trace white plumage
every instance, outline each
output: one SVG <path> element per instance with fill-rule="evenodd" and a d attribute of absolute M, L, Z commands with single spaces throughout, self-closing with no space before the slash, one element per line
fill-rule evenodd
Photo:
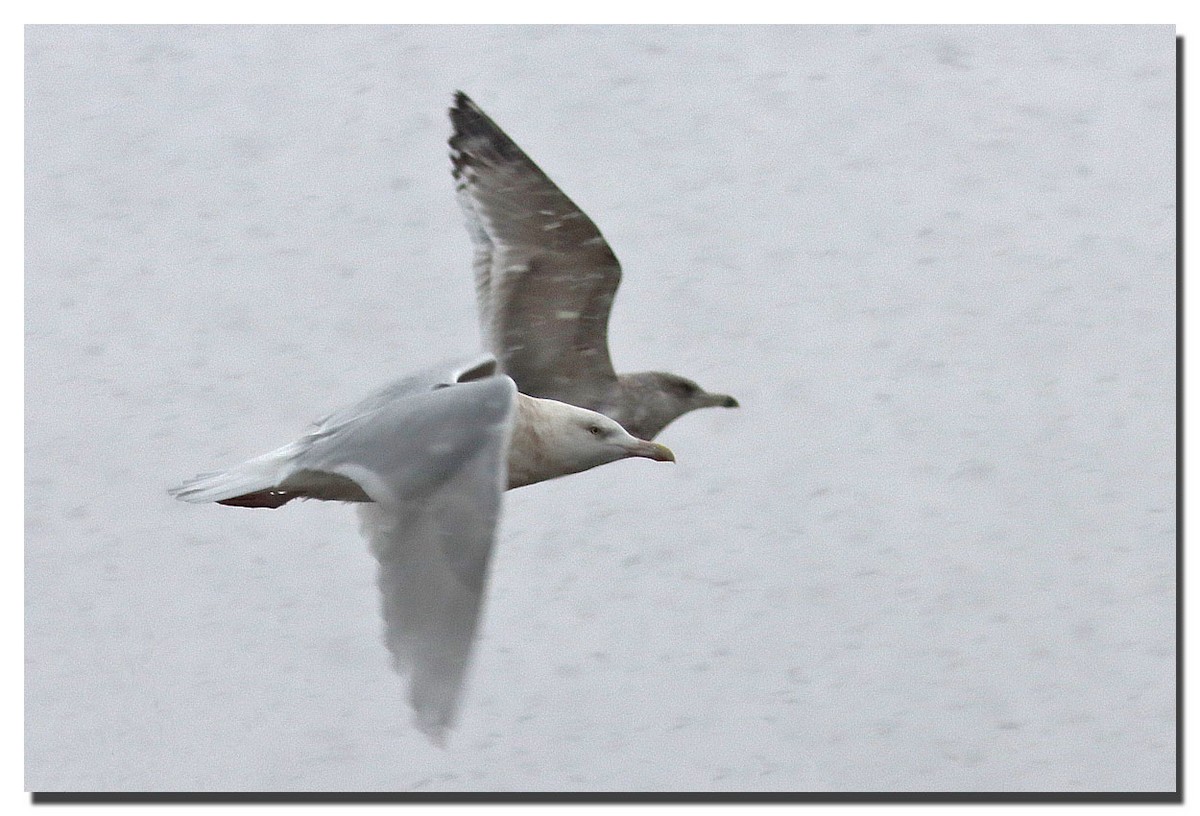
<path fill-rule="evenodd" d="M 512 379 L 494 373 L 495 361 L 488 357 L 463 366 L 435 367 L 390 385 L 349 408 L 326 417 L 299 440 L 222 472 L 201 475 L 170 492 L 181 500 L 251 507 L 278 507 L 296 498 L 359 502 L 362 529 L 378 562 L 385 638 L 397 670 L 410 677 L 410 697 L 419 727 L 439 744 L 456 716 L 458 698 L 478 619 L 503 490 L 578 472 L 631 456 L 673 461 L 671 452 L 660 444 L 635 439 L 611 419 L 587 409 L 518 394 Z"/>

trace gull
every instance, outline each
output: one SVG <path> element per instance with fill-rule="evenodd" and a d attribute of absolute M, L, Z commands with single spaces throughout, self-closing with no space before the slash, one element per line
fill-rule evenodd
<path fill-rule="evenodd" d="M 397 671 L 409 678 L 409 696 L 418 728 L 440 746 L 454 721 L 477 624 L 504 490 L 533 484 L 632 457 L 674 462 L 673 452 L 661 444 L 634 437 L 612 419 L 591 410 L 519 393 L 512 379 L 498 372 L 495 358 L 487 355 L 468 361 L 431 367 L 388 385 L 350 407 L 321 419 L 299 440 L 224 471 L 202 474 L 169 492 L 182 501 L 274 509 L 298 498 L 359 503 L 361 527 L 378 562 L 385 642 Z"/>
<path fill-rule="evenodd" d="M 459 91 L 449 112 L 454 132 L 449 141 L 457 194 L 475 250 L 474 267 L 478 311 L 484 344 L 523 393 L 589 408 L 613 418 L 634 436 L 651 440 L 678 416 L 703 407 L 738 407 L 738 402 L 729 395 L 707 392 L 691 379 L 661 371 L 616 374 L 608 349 L 607 324 L 622 272 L 617 258 L 595 224 L 548 177 L 467 95 Z"/>

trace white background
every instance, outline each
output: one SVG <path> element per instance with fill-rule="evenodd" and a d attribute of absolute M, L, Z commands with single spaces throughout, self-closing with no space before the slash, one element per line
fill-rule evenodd
<path fill-rule="evenodd" d="M 1174 33 L 1172 29 L 849 29 L 33 29 L 27 32 L 26 457 L 26 787 L 41 790 L 1161 790 L 1174 788 Z M 625 463 L 508 495 L 482 634 L 457 736 L 443 753 L 414 733 L 379 639 L 371 561 L 346 507 L 305 505 L 274 512 L 188 507 L 164 496 L 168 484 L 288 441 L 310 419 L 417 365 L 477 346 L 467 242 L 449 182 L 444 108 L 461 86 L 599 223 L 627 269 L 612 321 L 613 356 L 623 370 L 662 366 L 739 397 L 743 409 L 692 414 L 664 433 L 680 464 Z"/>

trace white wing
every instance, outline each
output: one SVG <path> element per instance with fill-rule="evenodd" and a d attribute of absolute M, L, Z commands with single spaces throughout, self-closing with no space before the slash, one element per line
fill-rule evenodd
<path fill-rule="evenodd" d="M 438 743 L 453 722 L 479 615 L 502 494 L 507 485 L 507 452 L 516 397 L 516 386 L 505 376 L 442 389 L 403 400 L 403 412 L 380 411 L 381 415 L 356 426 L 328 452 L 340 461 L 312 462 L 318 469 L 343 475 L 359 484 L 374 503 L 359 506 L 363 531 L 378 562 L 386 642 L 396 669 L 410 679 L 410 699 L 420 729 Z"/>
<path fill-rule="evenodd" d="M 386 642 L 398 671 L 410 677 L 410 697 L 420 728 L 438 743 L 455 718 L 457 702 L 477 623 L 502 494 L 507 486 L 507 457 L 517 399 L 516 385 L 506 376 L 490 376 L 495 361 L 488 356 L 452 370 L 437 366 L 388 386 L 347 409 L 332 414 L 299 441 L 222 473 L 205 474 L 172 491 L 180 499 L 266 507 L 279 506 L 296 497 L 373 502 L 361 505 L 363 530 L 378 561 Z"/>

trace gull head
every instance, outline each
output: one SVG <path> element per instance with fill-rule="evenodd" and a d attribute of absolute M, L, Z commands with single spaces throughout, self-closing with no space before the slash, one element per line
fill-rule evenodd
<path fill-rule="evenodd" d="M 660 461 L 675 462 L 674 453 L 664 445 L 634 437 L 613 419 L 594 411 L 551 400 L 542 400 L 549 403 L 548 411 L 554 417 L 553 438 L 565 456 L 572 458 L 580 470 L 628 458 L 640 457 Z"/>
<path fill-rule="evenodd" d="M 739 408 L 738 400 L 728 394 L 708 392 L 694 381 L 678 375 L 665 372 L 650 371 L 619 375 L 618 380 L 621 396 L 617 404 L 623 406 L 620 414 L 614 414 L 630 431 L 650 440 L 675 419 L 694 410 L 712 407 Z"/>
<path fill-rule="evenodd" d="M 663 373 L 659 373 L 659 381 L 662 391 L 678 404 L 686 410 L 708 407 L 717 407 L 734 408 L 739 407 L 738 401 L 731 395 L 708 392 L 692 380 L 678 375 Z"/>
<path fill-rule="evenodd" d="M 586 444 L 593 455 L 605 457 L 603 463 L 624 458 L 640 457 L 660 461 L 675 462 L 674 452 L 662 444 L 636 438 L 627 432 L 620 424 L 608 417 L 593 411 L 577 408 L 573 420 L 574 427 L 581 430 L 586 434 L 586 438 L 581 437 L 581 442 Z"/>
<path fill-rule="evenodd" d="M 535 398 L 518 393 L 518 407 L 509 452 L 509 488 L 516 487 L 579 472 L 623 459 L 638 457 L 659 461 L 675 462 L 674 453 L 664 445 L 634 437 L 613 419 L 597 412 L 553 400 Z"/>

